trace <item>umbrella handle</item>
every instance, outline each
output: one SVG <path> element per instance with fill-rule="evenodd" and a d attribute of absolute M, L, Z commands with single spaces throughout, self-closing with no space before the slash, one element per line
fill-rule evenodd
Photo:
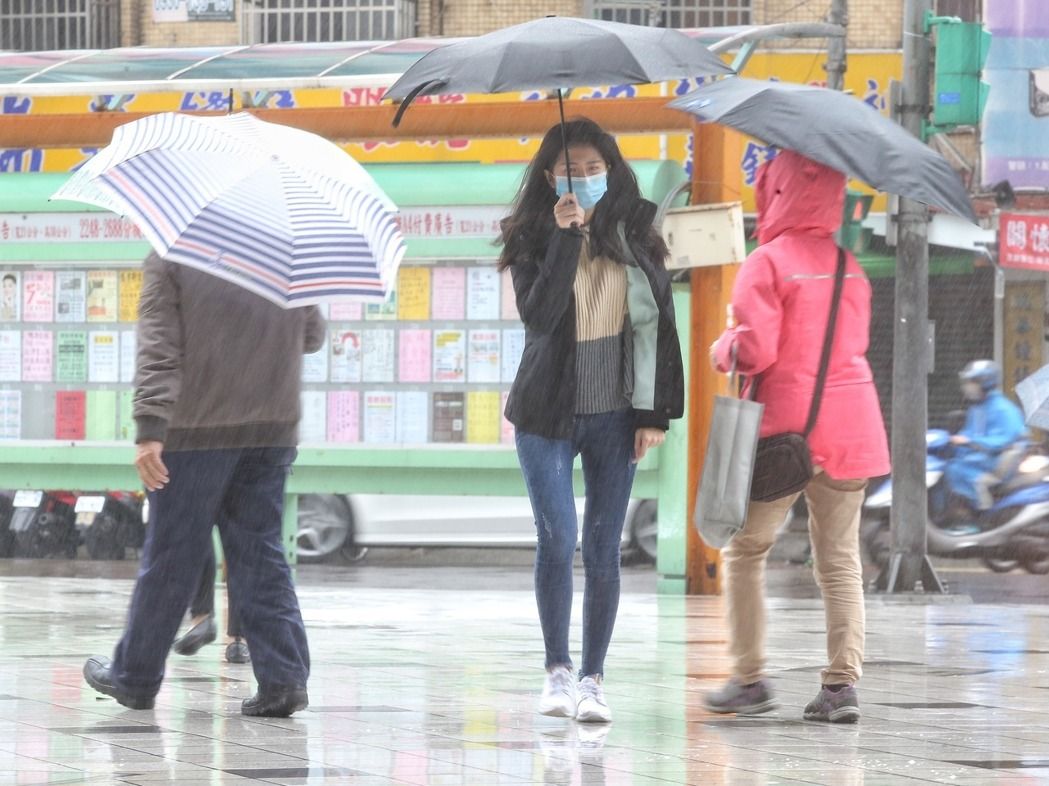
<path fill-rule="evenodd" d="M 443 79 L 437 79 L 433 80 L 429 80 L 418 85 L 409 92 L 401 102 L 396 112 L 391 125 L 395 128 L 399 126 L 404 114 L 416 97 L 424 91 L 432 87 L 447 84 L 447 80 Z"/>
<path fill-rule="evenodd" d="M 572 180 L 570 170 L 566 125 L 563 102 L 562 89 L 558 88 L 557 93 L 558 97 L 563 153 L 565 162 L 568 187 L 568 192 L 573 194 Z"/>
<path fill-rule="evenodd" d="M 573 193 L 572 181 L 570 167 L 567 138 L 567 133 L 564 112 L 562 89 L 558 88 L 557 92 L 558 96 L 563 153 L 566 167 L 566 175 L 568 187 L 568 193 Z M 578 222 L 572 222 L 572 229 L 579 229 Z"/>

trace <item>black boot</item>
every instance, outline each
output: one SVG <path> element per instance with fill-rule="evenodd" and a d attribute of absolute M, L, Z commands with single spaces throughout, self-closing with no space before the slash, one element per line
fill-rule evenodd
<path fill-rule="evenodd" d="M 274 688 L 264 689 L 260 687 L 252 698 L 246 699 L 242 702 L 242 714 L 247 716 L 268 717 L 288 717 L 295 712 L 305 709 L 308 705 L 308 696 L 305 688 Z"/>
<path fill-rule="evenodd" d="M 103 656 L 93 656 L 86 661 L 83 670 L 83 674 L 87 683 L 98 692 L 113 697 L 122 705 L 134 710 L 149 710 L 154 708 L 155 697 L 135 696 L 120 689 L 113 684 L 111 670 L 111 663 L 109 659 Z"/>

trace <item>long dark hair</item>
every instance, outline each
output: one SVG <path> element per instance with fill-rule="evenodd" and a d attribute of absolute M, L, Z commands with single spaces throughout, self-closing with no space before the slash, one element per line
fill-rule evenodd
<path fill-rule="evenodd" d="M 662 268 L 669 252 L 665 243 L 654 227 L 655 205 L 643 199 L 635 175 L 623 157 L 613 136 L 590 119 L 576 118 L 565 124 L 568 148 L 579 145 L 592 146 L 600 153 L 608 168 L 608 187 L 606 195 L 597 203 L 590 221 L 590 251 L 595 256 L 603 256 L 626 265 L 630 258 L 620 242 L 617 226 L 623 221 L 631 248 Z M 501 222 L 501 252 L 499 266 L 500 270 L 544 252 L 556 227 L 552 209 L 558 198 L 546 175 L 564 155 L 561 128 L 556 124 L 545 135 L 539 149 L 526 170 L 521 187 L 513 203 L 510 215 Z"/>

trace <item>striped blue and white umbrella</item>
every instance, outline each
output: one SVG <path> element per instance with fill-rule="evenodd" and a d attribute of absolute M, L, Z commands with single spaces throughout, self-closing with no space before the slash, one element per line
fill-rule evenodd
<path fill-rule="evenodd" d="M 396 219 L 397 208 L 362 167 L 341 148 L 309 132 L 259 120 L 248 113 L 208 117 L 164 112 L 116 128 L 111 144 L 96 154 L 51 198 L 87 202 L 127 216 L 135 222 L 158 254 L 167 260 L 200 269 L 248 289 L 285 308 L 346 300 L 383 301 L 393 287 L 405 247 Z"/>

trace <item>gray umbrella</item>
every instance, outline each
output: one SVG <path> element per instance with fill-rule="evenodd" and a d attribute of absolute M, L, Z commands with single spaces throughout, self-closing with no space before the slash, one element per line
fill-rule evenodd
<path fill-rule="evenodd" d="M 734 77 L 710 83 L 672 102 L 669 106 L 689 112 L 702 120 L 727 125 L 776 146 L 795 150 L 805 156 L 863 181 L 876 188 L 935 206 L 976 223 L 971 201 L 960 179 L 943 157 L 898 125 L 854 97 L 821 87 Z"/>
<path fill-rule="evenodd" d="M 562 89 L 582 86 L 654 83 L 679 78 L 733 73 L 732 69 L 701 43 L 675 30 L 571 17 L 545 17 L 435 49 L 411 66 L 386 93 L 387 98 L 403 101 L 393 121 L 396 127 L 411 101 L 418 96 L 454 93 L 492 93 L 539 89 L 557 89 L 560 102 Z M 562 126 L 564 122 L 563 107 L 560 103 Z"/>

